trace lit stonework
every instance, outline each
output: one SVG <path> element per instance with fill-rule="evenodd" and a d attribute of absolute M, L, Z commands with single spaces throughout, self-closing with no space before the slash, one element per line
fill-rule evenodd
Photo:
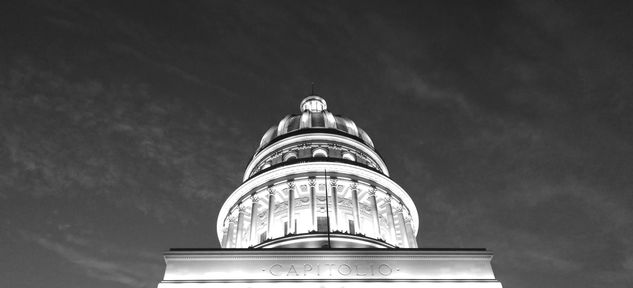
<path fill-rule="evenodd" d="M 223 249 L 173 249 L 165 255 L 167 266 L 164 279 L 158 287 L 246 287 L 289 286 L 340 287 L 369 286 L 378 287 L 395 281 L 399 286 L 432 287 L 502 287 L 495 278 L 490 265 L 492 254 L 484 249 L 417 249 L 419 215 L 413 201 L 403 188 L 390 179 L 387 167 L 367 134 L 351 120 L 331 113 L 325 100 L 314 94 L 304 99 L 299 106 L 301 114 L 288 115 L 265 133 L 244 174 L 244 182 L 226 200 L 219 213 L 217 224 L 217 235 Z"/>

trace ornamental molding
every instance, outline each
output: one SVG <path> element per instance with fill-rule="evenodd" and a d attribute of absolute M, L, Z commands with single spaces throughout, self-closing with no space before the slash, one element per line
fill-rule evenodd
<path fill-rule="evenodd" d="M 269 159 L 268 157 L 276 152 L 275 151 L 294 144 L 301 141 L 302 143 L 316 141 L 323 141 L 327 144 L 327 141 L 334 141 L 343 145 L 349 146 L 358 151 L 366 155 L 373 160 L 372 162 L 377 162 L 376 166 L 388 177 L 389 173 L 388 169 L 382 159 L 374 149 L 358 141 L 345 136 L 326 133 L 310 133 L 308 134 L 296 135 L 279 141 L 272 144 L 257 153 L 253 158 L 247 167 L 244 174 L 243 181 L 245 181 L 249 179 L 253 173 L 254 168 L 265 159 Z"/>

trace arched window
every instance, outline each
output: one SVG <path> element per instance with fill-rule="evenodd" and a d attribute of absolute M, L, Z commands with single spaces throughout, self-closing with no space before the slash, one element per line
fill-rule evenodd
<path fill-rule="evenodd" d="M 286 153 L 283 157 L 284 161 L 287 161 L 297 159 L 297 153 L 295 152 L 290 152 Z"/>
<path fill-rule="evenodd" d="M 324 148 L 315 148 L 312 153 L 312 157 L 328 157 L 328 153 L 326 149 Z"/>
<path fill-rule="evenodd" d="M 352 153 L 348 152 L 344 152 L 342 155 L 342 158 L 348 160 L 352 161 L 356 161 L 356 159 L 354 155 Z"/>

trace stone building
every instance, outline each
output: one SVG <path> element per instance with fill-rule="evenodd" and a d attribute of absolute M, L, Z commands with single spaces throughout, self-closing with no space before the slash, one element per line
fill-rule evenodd
<path fill-rule="evenodd" d="M 288 115 L 266 132 L 245 171 L 242 184 L 229 196 L 220 210 L 217 223 L 217 233 L 222 249 L 173 249 L 165 253 L 166 267 L 165 277 L 158 287 L 298 287 L 344 287 L 397 285 L 401 287 L 502 287 L 495 277 L 490 263 L 493 254 L 485 249 L 444 249 L 418 248 L 417 236 L 420 223 L 417 209 L 407 192 L 390 178 L 388 169 L 367 133 L 348 118 L 332 114 L 323 98 L 312 94 L 300 103 L 300 114 Z"/>

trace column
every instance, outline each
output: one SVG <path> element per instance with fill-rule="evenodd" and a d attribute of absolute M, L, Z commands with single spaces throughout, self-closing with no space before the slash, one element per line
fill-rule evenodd
<path fill-rule="evenodd" d="M 402 243 L 402 247 L 407 248 L 411 248 L 411 246 L 409 242 L 409 236 L 407 231 L 406 230 L 404 220 L 405 222 L 405 219 L 403 213 L 403 208 L 401 203 L 398 203 L 396 207 L 396 212 L 398 219 L 399 224 L 399 228 L 401 235 Z"/>
<path fill-rule="evenodd" d="M 234 238 L 235 228 L 235 218 L 230 216 L 229 219 L 229 223 L 227 240 L 227 244 L 226 248 L 235 248 Z"/>
<path fill-rule="evenodd" d="M 224 227 L 222 231 L 223 231 L 223 234 L 221 246 L 223 248 L 227 248 L 228 232 L 228 227 Z"/>
<path fill-rule="evenodd" d="M 417 248 L 417 242 L 412 229 L 411 222 L 412 220 L 410 216 L 406 216 L 408 217 L 405 217 L 405 228 L 407 232 L 408 237 L 410 246 L 410 248 Z"/>
<path fill-rule="evenodd" d="M 252 203 L 251 209 L 250 230 L 249 242 L 252 247 L 258 243 L 257 235 L 258 205 L 259 198 L 254 193 L 251 198 L 252 202 Z"/>
<path fill-rule="evenodd" d="M 332 228 L 331 229 L 332 231 L 339 230 L 338 221 L 338 206 L 337 189 L 336 185 L 338 179 L 332 177 L 330 183 L 332 187 L 331 191 L 332 195 L 333 209 L 334 214 L 333 216 L 334 220 L 334 224 Z"/>
<path fill-rule="evenodd" d="M 392 199 L 391 195 L 387 194 L 387 198 L 386 196 L 385 201 L 387 216 L 387 221 L 391 239 L 392 244 L 397 245 L 397 240 L 395 232 L 395 226 L 393 212 L 391 203 Z"/>
<path fill-rule="evenodd" d="M 237 228 L 236 234 L 237 232 L 236 248 L 245 248 L 243 247 L 243 243 L 244 225 L 244 216 L 246 208 L 240 202 L 239 207 L 239 208 Z"/>
<path fill-rule="evenodd" d="M 295 206 L 294 201 L 294 195 L 295 185 L 292 181 L 288 181 L 287 186 L 288 184 L 288 234 L 295 234 L 294 215 L 294 210 Z"/>
<path fill-rule="evenodd" d="M 316 180 L 313 178 L 309 178 L 308 181 L 310 193 L 310 199 L 312 223 L 312 230 L 317 231 L 317 226 L 316 201 L 317 201 L 316 196 Z"/>
<path fill-rule="evenodd" d="M 268 207 L 268 217 L 267 234 L 267 238 L 273 238 L 272 236 L 272 232 L 274 221 L 275 197 L 275 192 L 276 191 L 271 188 L 267 188 L 269 200 Z"/>
<path fill-rule="evenodd" d="M 354 219 L 354 227 L 355 233 L 360 233 L 360 215 L 358 199 L 358 183 L 354 181 L 351 185 L 352 200 L 353 208 L 352 210 Z"/>
<path fill-rule="evenodd" d="M 380 226 L 378 209 L 376 197 L 376 188 L 372 188 L 372 189 L 368 191 L 368 197 L 370 201 L 370 207 L 373 220 L 374 230 L 374 238 L 379 238 L 381 237 Z"/>

